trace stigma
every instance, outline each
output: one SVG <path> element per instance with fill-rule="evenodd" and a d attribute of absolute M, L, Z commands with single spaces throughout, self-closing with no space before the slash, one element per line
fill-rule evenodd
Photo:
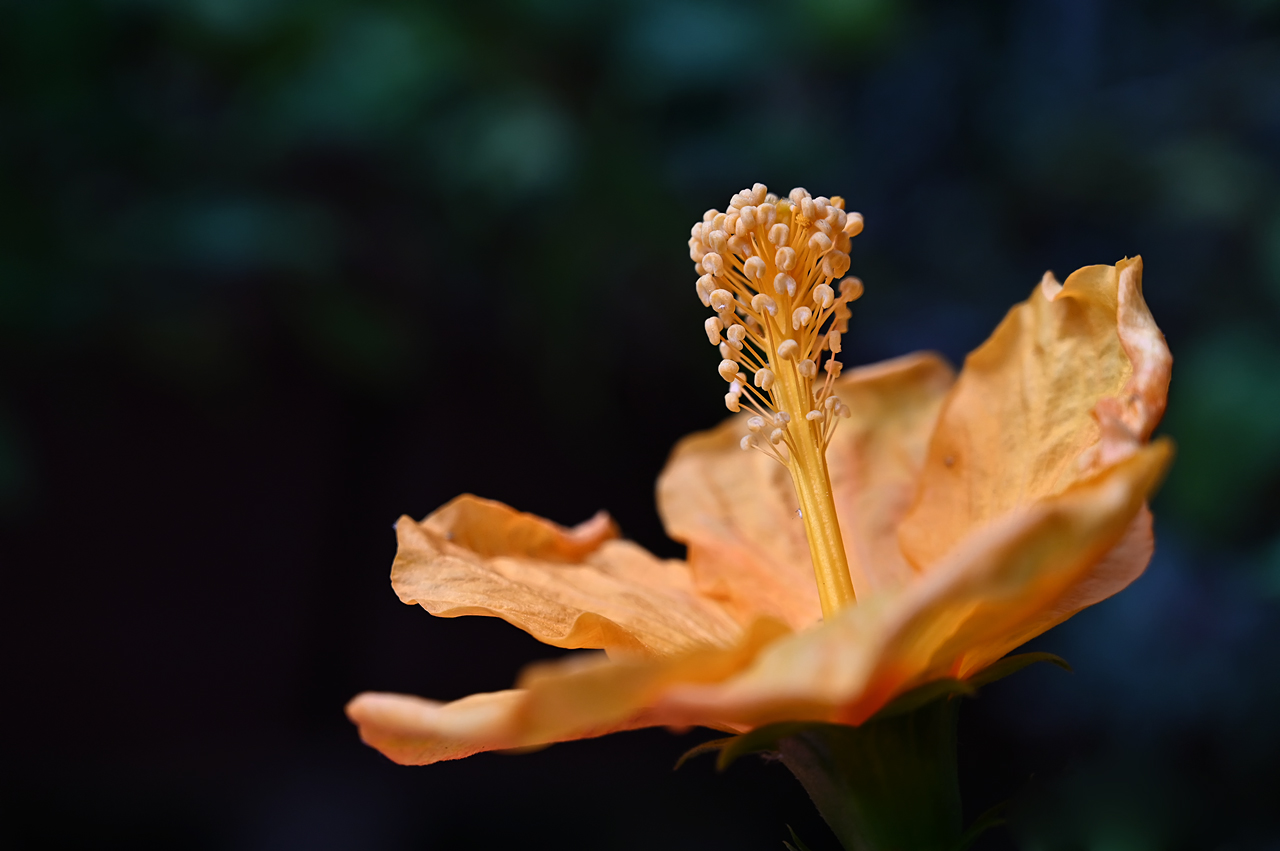
<path fill-rule="evenodd" d="M 838 420 L 851 413 L 832 390 L 842 366 L 838 358 L 851 314 L 848 305 L 864 292 L 860 280 L 849 276 L 851 239 L 863 230 L 862 215 L 845 211 L 842 197 L 813 197 L 800 187 L 781 198 L 759 183 L 734 195 L 725 211 L 709 209 L 692 229 L 688 247 L 698 275 L 696 290 L 700 301 L 715 313 L 703 323 L 708 340 L 720 353 L 719 374 L 728 384 L 724 403 L 733 412 L 749 411 L 741 447 L 760 450 L 788 468 L 798 495 L 825 617 L 854 601 L 854 594 L 833 501 L 825 454 Z"/>

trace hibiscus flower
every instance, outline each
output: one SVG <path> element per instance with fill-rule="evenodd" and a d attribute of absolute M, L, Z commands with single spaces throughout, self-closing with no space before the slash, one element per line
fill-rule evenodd
<path fill-rule="evenodd" d="M 497 616 L 555 647 L 604 650 L 530 666 L 513 689 L 442 703 L 407 695 L 365 692 L 346 706 L 364 741 L 399 763 L 424 764 L 496 749 L 524 748 L 648 726 L 702 726 L 738 733 L 783 720 L 861 724 L 898 695 L 937 680 L 971 678 L 1021 644 L 1130 584 L 1153 554 L 1152 517 L 1145 504 L 1171 459 L 1171 444 L 1149 438 L 1164 409 L 1172 358 L 1142 296 L 1140 257 L 1078 270 L 1060 284 L 1049 272 L 955 373 L 939 356 L 924 352 L 844 372 L 835 358 L 860 281 L 846 277 L 850 240 L 863 224 L 839 199 L 813 198 L 800 189 L 780 199 L 758 184 L 694 226 L 690 247 L 699 274 L 697 294 L 715 313 L 704 330 L 720 351 L 731 419 L 680 441 L 657 483 L 658 508 L 669 535 L 687 546 L 687 560 L 663 560 L 623 538 L 604 512 L 572 529 L 473 495 L 459 496 L 420 522 L 401 517 L 391 583 L 402 601 L 441 616 Z"/>

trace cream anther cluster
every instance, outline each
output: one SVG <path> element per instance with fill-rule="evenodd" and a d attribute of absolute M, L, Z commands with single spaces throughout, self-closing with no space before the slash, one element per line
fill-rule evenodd
<path fill-rule="evenodd" d="M 843 198 L 812 197 L 805 189 L 795 188 L 783 199 L 759 183 L 732 196 L 725 212 L 712 209 L 691 229 L 690 255 L 699 276 L 695 287 L 700 301 L 716 313 L 704 323 L 709 341 L 720 349 L 719 373 L 729 384 L 725 405 L 736 413 L 745 405 L 757 413 L 748 420 L 749 434 L 743 438 L 743 448 L 760 448 L 786 464 L 799 428 L 813 429 L 820 446 L 828 443 L 837 418 L 850 412 L 832 393 L 832 382 L 840 374 L 841 335 L 847 331 L 850 303 L 864 290 L 858 278 L 839 279 L 849 271 L 851 239 L 863 229 L 862 215 L 845 211 Z"/>

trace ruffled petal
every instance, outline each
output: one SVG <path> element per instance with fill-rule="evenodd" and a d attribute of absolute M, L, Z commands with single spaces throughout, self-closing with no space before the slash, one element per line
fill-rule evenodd
<path fill-rule="evenodd" d="M 599 654 L 534 665 L 521 677 L 521 688 L 471 696 L 447 704 L 399 694 L 365 693 L 352 700 L 345 711 L 359 727 L 362 740 L 399 764 L 425 764 L 464 757 L 484 751 L 534 747 L 648 726 L 670 724 L 654 707 L 664 692 L 676 685 L 719 681 L 744 669 L 762 650 L 789 631 L 777 621 L 761 620 L 748 629 L 732 647 L 701 647 L 675 656 L 611 660 Z"/>
<path fill-rule="evenodd" d="M 689 560 L 702 593 L 724 599 L 744 623 L 757 616 L 773 616 L 800 630 L 822 617 L 803 523 L 797 517 L 798 501 L 787 469 L 759 452 L 743 452 L 739 445 L 749 414 L 729 418 L 716 429 L 688 436 L 678 444 L 658 481 L 658 508 L 669 535 L 689 546 Z M 847 372 L 835 385 L 835 393 L 851 408 L 851 418 L 838 424 L 827 457 L 834 495 L 854 585 L 859 598 L 900 585 L 915 574 L 897 546 L 896 524 L 911 503 L 929 438 L 945 395 L 955 378 L 952 369 L 935 354 L 919 353 Z"/>
<path fill-rule="evenodd" d="M 1012 309 L 990 338 L 970 355 L 943 409 L 927 455 L 916 500 L 900 527 L 899 538 L 905 557 L 920 569 L 938 563 L 965 535 L 1021 505 L 1061 492 L 1084 476 L 1135 451 L 1150 434 L 1163 411 L 1171 358 L 1141 295 L 1141 261 L 1137 258 L 1112 266 L 1090 266 L 1076 271 L 1061 286 L 1048 274 L 1028 300 Z"/>
<path fill-rule="evenodd" d="M 1150 553 L 1140 546 L 1119 556 L 1128 532 L 1171 459 L 1171 444 L 1162 440 L 1060 494 L 1012 512 L 971 535 L 921 580 L 894 598 L 883 597 L 850 607 L 819 627 L 784 638 L 766 649 L 748 670 L 721 683 L 673 688 L 655 708 L 666 719 L 692 724 L 714 718 L 723 724 L 751 726 L 785 720 L 821 720 L 860 724 L 893 697 L 913 687 L 943 677 L 967 677 L 1017 645 L 1052 625 L 1045 612 L 1067 613 L 1089 596 L 1088 581 L 1112 556 L 1124 565 L 1102 568 L 1114 576 L 1133 576 L 1133 565 Z"/>
<path fill-rule="evenodd" d="M 602 648 L 611 653 L 670 654 L 703 644 L 729 645 L 741 635 L 738 623 L 715 602 L 697 595 L 688 567 L 680 561 L 658 559 L 633 543 L 616 539 L 612 522 L 603 514 L 571 530 L 495 502 L 464 494 L 418 523 L 405 516 L 397 523 L 398 550 L 392 570 L 392 584 L 403 603 L 418 604 L 436 616 L 493 615 L 514 624 L 544 643 L 566 648 Z"/>

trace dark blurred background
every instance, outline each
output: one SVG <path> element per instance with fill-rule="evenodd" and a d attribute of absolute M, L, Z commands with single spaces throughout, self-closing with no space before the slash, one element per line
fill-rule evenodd
<path fill-rule="evenodd" d="M 844 348 L 847 365 L 934 347 L 958 363 L 1042 275 L 1143 254 L 1148 298 L 1177 358 L 1166 431 L 1181 453 L 1157 504 L 1159 553 L 1143 580 L 1034 643 L 1069 658 L 1076 673 L 1035 669 L 991 688 L 964 708 L 961 754 L 968 816 L 1012 797 L 1013 821 L 978 846 L 1036 851 L 1280 848 L 1280 511 L 1280 3 L 1275 0 L 645 2 L 641 0 L 0 0 L 0 540 L 4 701 L 0 845 L 6 848 L 383 849 L 473 848 L 780 849 L 788 822 L 818 851 L 835 844 L 782 766 L 747 760 L 717 777 L 708 758 L 671 773 L 676 756 L 706 735 L 652 731 L 425 768 L 401 769 L 360 744 L 340 709 L 360 689 L 401 690 L 444 699 L 507 686 L 527 661 L 558 655 L 495 619 L 438 620 L 398 602 L 388 585 L 394 522 L 470 490 L 570 524 L 608 507 L 631 538 L 672 557 L 652 504 L 653 482 L 674 440 L 725 415 L 685 244 L 691 223 L 753 181 L 843 196 L 868 219 L 852 262 L 867 284 Z"/>

